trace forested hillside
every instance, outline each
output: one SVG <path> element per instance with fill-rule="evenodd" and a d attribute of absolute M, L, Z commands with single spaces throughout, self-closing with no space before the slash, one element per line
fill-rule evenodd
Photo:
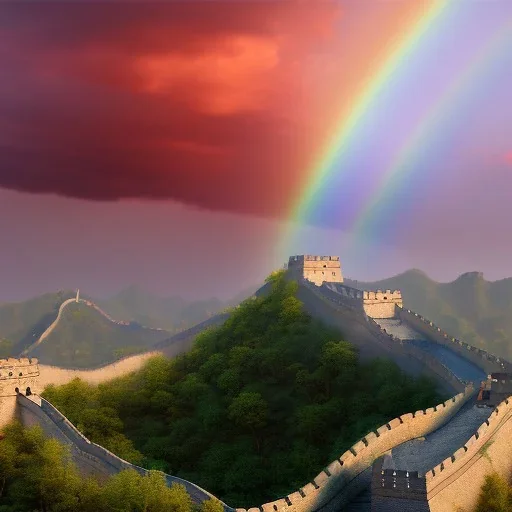
<path fill-rule="evenodd" d="M 430 279 L 426 274 L 417 270 L 412 270 L 397 276 L 380 281 L 368 283 L 347 280 L 347 284 L 362 289 L 401 289 L 405 306 L 421 314 L 438 325 L 447 332 L 473 345 L 487 350 L 499 356 L 512 360 L 512 278 L 491 282 L 485 280 L 482 274 L 475 272 L 464 274 L 451 283 L 439 283 Z"/>
<path fill-rule="evenodd" d="M 43 394 L 91 439 L 129 460 L 162 470 L 190 480 L 213 493 L 225 502 L 239 506 L 254 506 L 296 490 L 369 431 L 404 413 L 430 407 L 447 398 L 437 395 L 434 382 L 423 378 L 415 380 L 405 375 L 392 363 L 383 360 L 361 365 L 354 347 L 339 332 L 323 325 L 303 312 L 302 304 L 296 297 L 297 283 L 285 281 L 282 272 L 271 275 L 269 293 L 245 301 L 222 326 L 207 331 L 198 336 L 191 351 L 174 359 L 156 358 L 135 374 L 95 388 L 77 380 L 61 388 L 49 387 Z"/>

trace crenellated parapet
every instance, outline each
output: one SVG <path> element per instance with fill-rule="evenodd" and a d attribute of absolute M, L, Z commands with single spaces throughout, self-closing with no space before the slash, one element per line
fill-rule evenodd
<path fill-rule="evenodd" d="M 375 291 L 363 291 L 363 308 L 368 317 L 373 318 L 394 318 L 396 315 L 396 307 L 403 308 L 403 301 L 401 291 L 397 290 L 392 291 L 390 290 L 379 290 Z"/>
<path fill-rule="evenodd" d="M 343 283 L 343 279 L 339 256 L 298 255 L 289 257 L 288 266 L 288 273 L 297 279 L 305 278 L 319 287 L 325 282 Z"/>
<path fill-rule="evenodd" d="M 273 502 L 264 504 L 260 507 L 249 508 L 247 512 L 308 512 L 314 510 L 325 512 L 334 512 L 341 509 L 362 491 L 370 486 L 371 474 L 369 470 L 376 459 L 382 456 L 394 447 L 412 439 L 427 435 L 447 423 L 473 395 L 473 389 L 469 386 L 465 392 L 459 394 L 443 403 L 431 408 L 406 414 L 392 420 L 369 433 L 324 469 L 311 481 L 293 493 Z M 236 509 L 240 512 L 245 512 L 245 509 Z"/>
<path fill-rule="evenodd" d="M 11 358 L 0 359 L 0 428 L 11 421 L 15 417 L 16 403 L 16 397 L 20 394 L 31 396 L 30 395 L 41 392 L 40 383 L 40 372 L 38 360 L 34 358 L 21 358 L 19 359 Z"/>
<path fill-rule="evenodd" d="M 400 309 L 397 313 L 399 318 L 427 336 L 432 341 L 447 348 L 475 364 L 489 374 L 495 372 L 505 372 L 512 373 L 512 363 L 504 359 L 462 341 L 448 334 L 439 327 L 421 315 L 408 309 Z"/>
<path fill-rule="evenodd" d="M 11 396 L 15 396 L 19 392 L 23 392 L 22 388 L 27 386 L 31 387 L 30 391 L 36 392 L 37 382 L 40 374 L 38 360 L 34 358 L 9 358 L 5 359 L 0 359 L 0 397 Z"/>

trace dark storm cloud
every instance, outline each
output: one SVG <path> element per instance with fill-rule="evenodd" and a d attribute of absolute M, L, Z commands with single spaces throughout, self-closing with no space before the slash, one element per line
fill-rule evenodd
<path fill-rule="evenodd" d="M 314 137 L 308 137 L 309 126 L 297 117 L 297 103 L 305 100 L 296 67 L 310 47 L 326 39 L 340 10 L 333 4 L 301 4 L 272 2 L 234 3 L 206 2 L 176 3 L 6 3 L 0 4 L 0 100 L 0 187 L 100 200 L 113 200 L 126 197 L 169 198 L 207 208 L 275 215 L 287 210 L 283 187 L 292 188 L 304 166 L 302 159 L 314 146 Z"/>

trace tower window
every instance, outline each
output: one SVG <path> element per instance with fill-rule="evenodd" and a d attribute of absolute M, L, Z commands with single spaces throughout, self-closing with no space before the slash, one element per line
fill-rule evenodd
<path fill-rule="evenodd" d="M 332 272 L 332 275 L 334 276 L 337 274 L 334 272 Z"/>

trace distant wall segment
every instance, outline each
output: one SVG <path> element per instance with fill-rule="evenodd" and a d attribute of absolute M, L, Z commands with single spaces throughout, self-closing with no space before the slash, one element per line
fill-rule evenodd
<path fill-rule="evenodd" d="M 403 302 L 401 292 L 398 290 L 393 291 L 389 290 L 384 291 L 380 290 L 375 291 L 363 291 L 363 308 L 368 317 L 375 318 L 395 318 L 396 307 L 403 307 Z"/>
<path fill-rule="evenodd" d="M 397 313 L 398 317 L 419 332 L 423 333 L 430 340 L 443 346 L 475 364 L 489 374 L 495 372 L 508 372 L 512 373 L 512 364 L 504 359 L 493 355 L 486 351 L 472 346 L 449 335 L 433 323 L 420 315 L 410 310 L 401 308 L 397 308 Z"/>

